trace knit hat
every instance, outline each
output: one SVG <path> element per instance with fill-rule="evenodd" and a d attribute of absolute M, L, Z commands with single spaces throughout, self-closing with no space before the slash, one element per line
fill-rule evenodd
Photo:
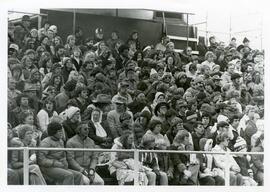
<path fill-rule="evenodd" d="M 53 122 L 49 123 L 47 128 L 47 132 L 49 136 L 52 136 L 56 134 L 58 130 L 61 130 L 62 128 L 61 124 L 57 122 Z"/>
<path fill-rule="evenodd" d="M 223 115 L 219 115 L 217 118 L 217 122 L 222 122 L 223 121 L 228 122 L 228 117 Z"/>
<path fill-rule="evenodd" d="M 80 109 L 77 107 L 72 106 L 70 107 L 66 110 L 66 114 L 69 119 L 71 119 L 74 115 L 76 112 L 80 112 Z"/>
<path fill-rule="evenodd" d="M 25 133 L 28 131 L 33 131 L 33 130 L 32 126 L 24 124 L 25 125 L 20 126 L 18 130 L 18 136 L 21 140 L 22 139 L 25 137 Z"/>
<path fill-rule="evenodd" d="M 64 88 L 65 90 L 70 92 L 74 90 L 76 87 L 77 81 L 73 79 L 65 83 Z"/>
<path fill-rule="evenodd" d="M 180 79 L 185 76 L 186 78 L 187 76 L 185 72 L 180 72 L 176 75 L 176 79 Z"/>
<path fill-rule="evenodd" d="M 234 150 L 239 152 L 240 151 L 241 151 L 247 148 L 247 144 L 246 141 L 241 137 L 239 135 L 234 145 Z"/>

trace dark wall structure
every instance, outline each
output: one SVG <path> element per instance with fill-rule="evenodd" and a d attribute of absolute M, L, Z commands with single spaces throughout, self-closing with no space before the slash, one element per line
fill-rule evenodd
<path fill-rule="evenodd" d="M 158 21 L 152 20 L 146 20 L 120 17 L 112 16 L 96 15 L 83 13 L 76 13 L 76 27 L 80 27 L 84 33 L 84 37 L 94 37 L 94 32 L 96 28 L 102 28 L 104 35 L 105 39 L 109 38 L 112 31 L 117 30 L 122 40 L 126 41 L 131 33 L 135 30 L 139 32 L 139 38 L 141 42 L 142 46 L 150 45 L 154 45 L 159 42 L 162 35 L 163 27 L 163 23 Z M 53 24 L 58 26 L 58 32 L 65 42 L 67 36 L 73 33 L 73 12 L 68 12 L 55 10 L 41 9 L 41 13 L 48 14 L 48 20 Z M 171 25 L 167 25 L 167 31 L 174 35 L 185 37 L 187 36 L 187 27 L 183 26 Z M 176 48 L 181 49 L 185 48 L 187 42 L 176 42 Z M 193 27 L 190 27 L 189 33 L 189 37 L 193 38 L 197 35 L 194 32 Z M 194 48 L 193 42 L 190 42 L 190 45 Z"/>

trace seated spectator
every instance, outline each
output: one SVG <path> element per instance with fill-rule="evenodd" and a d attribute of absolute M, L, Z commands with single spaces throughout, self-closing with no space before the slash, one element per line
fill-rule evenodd
<path fill-rule="evenodd" d="M 250 167 L 247 157 L 247 155 L 239 154 L 234 157 L 235 160 L 239 166 L 241 170 L 241 172 L 240 172 L 243 177 L 243 181 L 245 186 L 256 186 L 257 184 L 253 179 L 254 174 L 253 173 L 252 169 Z M 247 146 L 246 142 L 243 138 L 239 137 L 238 137 L 235 144 L 234 143 L 234 148 L 236 152 L 247 152 Z"/>
<path fill-rule="evenodd" d="M 77 107 L 70 106 L 66 111 L 65 110 L 67 118 L 63 123 L 63 127 L 65 131 L 65 135 L 67 139 L 69 139 L 76 135 L 76 130 L 81 120 L 80 111 L 81 110 Z"/>
<path fill-rule="evenodd" d="M 68 168 L 68 163 L 65 151 L 40 151 L 37 157 L 38 157 L 38 162 L 43 175 L 49 178 L 54 181 L 58 184 L 65 185 L 79 185 L 83 184 L 83 177 L 82 173 L 79 172 Z M 64 143 L 62 139 L 63 138 L 62 125 L 56 122 L 53 122 L 48 125 L 47 131 L 48 133 L 48 137 L 41 141 L 40 147 L 49 148 L 64 148 Z"/>
<path fill-rule="evenodd" d="M 98 160 L 98 153 L 94 152 L 90 152 L 78 151 L 79 152 L 68 151 L 67 154 L 67 160 L 70 168 L 77 171 L 82 173 L 83 175 L 83 181 L 85 185 L 93 184 L 94 185 L 104 185 L 104 181 L 103 180 L 96 172 L 96 167 Z M 94 141 L 88 137 L 89 131 L 88 124 L 83 122 L 81 123 L 80 123 L 76 130 L 77 134 L 68 140 L 66 144 L 67 148 L 85 148 L 92 149 L 96 148 Z"/>
<path fill-rule="evenodd" d="M 112 152 L 111 154 L 111 158 L 109 166 L 110 174 L 116 176 L 119 185 L 122 185 L 127 184 L 134 181 L 134 161 L 133 157 L 134 157 L 133 153 L 121 152 Z M 122 136 L 114 140 L 114 144 L 112 148 L 113 149 L 130 149 L 134 148 L 134 137 L 131 131 L 126 131 Z M 140 185 L 155 185 L 156 179 L 156 175 L 147 168 L 142 166 L 143 165 L 139 164 L 139 173 L 140 179 L 139 181 Z"/>
<path fill-rule="evenodd" d="M 29 125 L 22 125 L 18 131 L 18 138 L 14 137 L 11 141 L 11 147 L 37 147 L 36 143 L 33 139 L 33 128 Z M 32 151 L 30 152 L 29 163 L 29 174 L 30 172 L 29 179 L 30 177 L 29 184 L 32 185 L 46 185 L 46 183 L 45 179 L 44 179 L 39 167 L 37 164 L 36 154 Z M 23 180 L 24 172 L 23 174 L 24 168 L 24 158 L 23 151 L 17 150 L 19 151 L 16 150 L 12 151 L 11 160 L 11 168 L 18 174 L 19 178 L 19 183 L 23 185 Z"/>
<path fill-rule="evenodd" d="M 200 164 L 199 181 L 200 185 L 224 185 L 225 183 L 224 179 L 220 176 L 217 174 L 216 170 L 213 166 L 213 156 L 210 154 L 197 154 L 197 158 L 199 159 Z M 213 139 L 201 138 L 199 142 L 199 146 L 201 151 L 211 151 L 212 149 Z"/>
<path fill-rule="evenodd" d="M 243 185 L 243 178 L 240 172 L 241 170 L 239 166 L 232 156 L 229 156 L 229 160 L 226 159 L 228 158 L 224 155 L 216 154 L 213 155 L 214 159 L 214 163 L 217 168 L 218 175 L 222 177 L 223 178 L 225 178 L 224 172 L 225 173 L 226 166 L 229 166 L 230 170 L 230 185 L 232 186 L 236 185 L 239 186 Z M 216 139 L 217 144 L 215 146 L 212 150 L 214 152 L 223 152 L 230 151 L 228 147 L 229 139 L 229 138 L 228 134 L 224 132 L 224 133 L 219 134 Z"/>
<path fill-rule="evenodd" d="M 156 175 L 156 183 L 160 185 L 168 185 L 168 178 L 166 172 L 164 172 L 160 170 L 160 166 L 163 167 L 166 165 L 161 165 L 161 162 L 159 161 L 158 154 L 153 152 L 146 152 L 141 154 L 141 162 L 142 162 L 144 166 L 149 167 Z M 155 143 L 156 138 L 153 135 L 147 134 L 145 135 L 144 135 L 141 141 L 141 148 L 147 150 L 152 150 L 156 148 L 156 141 Z"/>
<path fill-rule="evenodd" d="M 263 186 L 264 184 L 264 166 L 263 155 L 251 155 L 251 159 L 253 163 L 252 169 L 254 174 L 254 178 L 258 183 L 258 185 Z M 264 152 L 264 134 L 261 134 L 261 135 L 257 141 L 255 145 L 252 149 L 251 151 L 254 152 Z"/>
<path fill-rule="evenodd" d="M 102 120 L 102 113 L 103 113 L 100 109 L 96 108 L 95 110 L 94 108 L 91 114 L 91 119 L 88 124 L 89 128 L 89 137 L 94 141 L 96 145 L 100 146 L 102 148 L 111 148 L 112 146 L 112 142 L 113 142 L 109 128 L 109 126 L 106 120 Z"/>

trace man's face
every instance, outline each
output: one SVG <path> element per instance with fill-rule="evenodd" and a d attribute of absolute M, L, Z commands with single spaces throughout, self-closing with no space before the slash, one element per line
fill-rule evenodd
<path fill-rule="evenodd" d="M 24 138 L 24 140 L 28 143 L 30 143 L 32 141 L 33 135 L 33 131 L 26 131 Z"/>
<path fill-rule="evenodd" d="M 128 58 L 129 54 L 129 49 L 125 49 L 122 53 L 122 57 L 123 56 L 126 58 Z"/>
<path fill-rule="evenodd" d="M 63 48 L 60 48 L 57 52 L 59 56 L 63 56 L 65 51 Z"/>
<path fill-rule="evenodd" d="M 122 103 L 116 103 L 116 110 L 119 111 L 125 111 L 125 105 Z"/>
<path fill-rule="evenodd" d="M 234 119 L 232 123 L 232 126 L 235 128 L 237 128 L 239 124 L 239 119 Z"/>
<path fill-rule="evenodd" d="M 60 130 L 58 130 L 54 136 L 55 137 L 59 139 L 62 139 L 63 137 L 63 133 L 62 129 Z"/>
<path fill-rule="evenodd" d="M 203 117 L 202 120 L 203 125 L 207 126 L 208 125 L 210 121 L 209 117 Z"/>
<path fill-rule="evenodd" d="M 201 82 L 196 83 L 196 86 L 198 90 L 204 90 L 204 84 L 201 80 Z"/>
<path fill-rule="evenodd" d="M 81 93 L 81 97 L 85 99 L 89 98 L 88 97 L 88 90 L 82 90 Z"/>
<path fill-rule="evenodd" d="M 167 111 L 167 107 L 165 106 L 161 106 L 159 111 L 161 115 L 165 115 Z"/>
<path fill-rule="evenodd" d="M 195 129 L 195 132 L 200 135 L 203 135 L 204 133 L 204 129 L 203 125 L 199 124 Z"/>
<path fill-rule="evenodd" d="M 87 137 L 89 133 L 89 129 L 87 124 L 83 124 L 80 129 L 79 135 L 80 134 L 82 136 Z"/>
<path fill-rule="evenodd" d="M 155 134 L 159 134 L 162 128 L 161 124 L 157 124 L 153 130 L 154 135 Z"/>
<path fill-rule="evenodd" d="M 77 112 L 72 116 L 71 121 L 74 122 L 79 122 L 80 120 L 80 112 L 79 111 Z"/>

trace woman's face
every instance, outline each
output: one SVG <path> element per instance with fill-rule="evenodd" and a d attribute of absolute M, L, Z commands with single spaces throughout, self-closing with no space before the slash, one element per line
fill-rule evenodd
<path fill-rule="evenodd" d="M 70 69 L 74 66 L 73 65 L 70 59 L 66 62 L 66 66 L 69 70 Z"/>
<path fill-rule="evenodd" d="M 213 55 L 209 55 L 207 59 L 207 61 L 211 63 L 212 61 L 213 63 L 214 57 Z"/>
<path fill-rule="evenodd" d="M 164 102 L 165 100 L 165 96 L 164 95 L 160 95 L 157 100 L 157 103 Z"/>
<path fill-rule="evenodd" d="M 71 37 L 73 38 L 70 38 L 69 43 L 71 45 L 75 45 L 75 37 Z"/>
<path fill-rule="evenodd" d="M 60 41 L 59 38 L 55 38 L 54 41 L 55 45 L 60 45 Z"/>
<path fill-rule="evenodd" d="M 99 45 L 100 50 L 104 51 L 106 46 L 105 45 L 104 41 L 103 43 L 102 41 Z"/>
<path fill-rule="evenodd" d="M 33 115 L 30 115 L 26 117 L 24 123 L 26 124 L 33 125 L 34 123 L 34 119 Z"/>
<path fill-rule="evenodd" d="M 32 61 L 29 56 L 27 59 L 26 57 L 25 63 L 26 67 L 31 67 L 32 65 Z"/>
<path fill-rule="evenodd" d="M 47 45 L 48 45 L 48 38 L 47 37 L 43 39 L 42 44 Z"/>
<path fill-rule="evenodd" d="M 185 96 L 186 100 L 187 102 L 188 100 L 188 102 L 192 100 L 193 98 L 192 94 L 189 92 L 187 92 Z"/>
<path fill-rule="evenodd" d="M 53 103 L 49 101 L 46 105 L 46 109 L 51 112 L 53 109 Z"/>
<path fill-rule="evenodd" d="M 93 121 L 95 122 L 98 122 L 100 118 L 100 112 L 96 111 L 93 111 L 93 115 L 92 113 L 93 117 Z"/>
<path fill-rule="evenodd" d="M 46 67 L 49 68 L 53 67 L 52 66 L 52 62 L 50 58 L 46 63 Z"/>
<path fill-rule="evenodd" d="M 127 137 L 127 144 L 129 144 L 129 145 L 133 144 L 134 140 L 134 136 L 135 135 L 131 134 Z"/>
<path fill-rule="evenodd" d="M 87 54 L 86 60 L 92 62 L 94 62 L 96 58 L 95 53 L 91 52 L 92 53 Z"/>
<path fill-rule="evenodd" d="M 171 66 L 173 64 L 174 60 L 174 58 L 172 57 L 168 57 L 167 62 L 167 64 Z"/>
<path fill-rule="evenodd" d="M 32 141 L 33 135 L 33 131 L 26 131 L 24 138 L 25 142 L 26 140 L 28 144 L 29 143 Z"/>
<path fill-rule="evenodd" d="M 80 51 L 79 50 L 75 50 L 74 53 L 75 58 L 76 57 L 80 57 Z"/>
<path fill-rule="evenodd" d="M 86 70 L 92 70 L 94 67 L 93 63 L 91 62 L 86 65 Z"/>

